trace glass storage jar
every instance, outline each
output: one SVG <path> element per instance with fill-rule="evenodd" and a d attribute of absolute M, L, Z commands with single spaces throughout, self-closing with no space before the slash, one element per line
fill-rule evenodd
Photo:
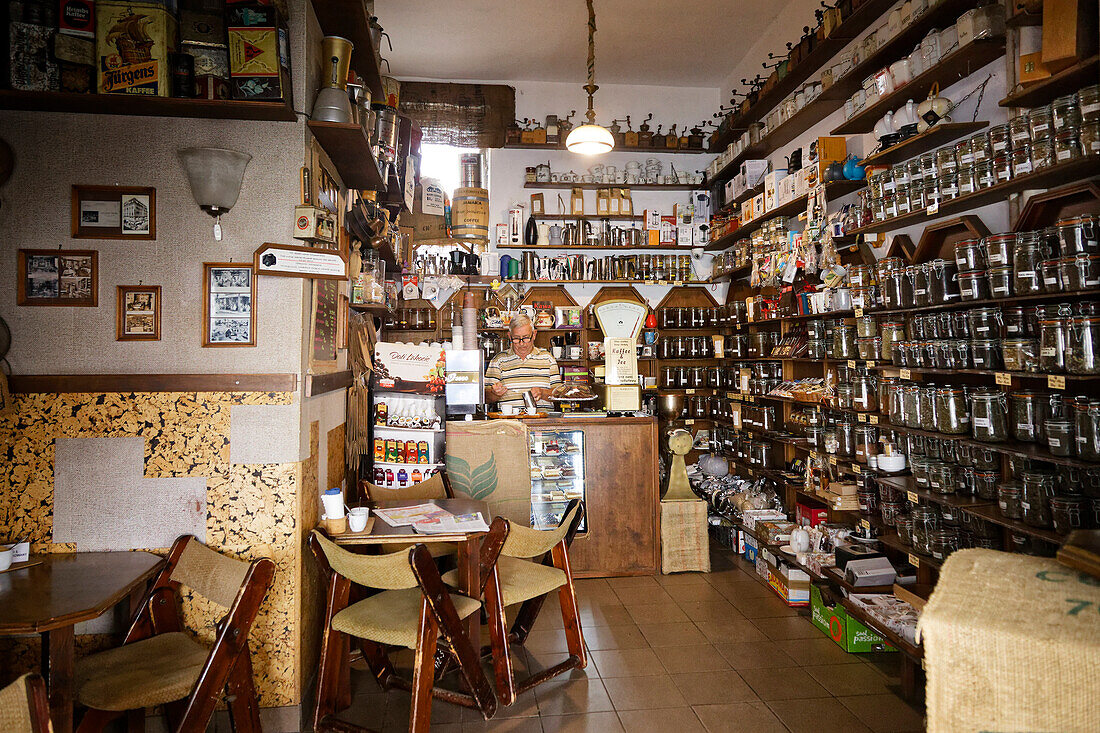
<path fill-rule="evenodd" d="M 1075 291 L 1095 288 L 1100 285 L 1100 255 L 1079 253 L 1059 260 L 1059 271 L 1064 291 Z"/>
<path fill-rule="evenodd" d="M 959 272 L 959 281 L 961 297 L 962 301 L 972 301 L 989 299 L 991 297 L 990 288 L 987 271 L 975 271 Z"/>
<path fill-rule="evenodd" d="M 1033 171 L 1032 158 L 1032 145 L 1024 143 L 1013 149 L 1010 154 L 1012 174 L 1012 178 L 1016 178 L 1029 174 Z"/>
<path fill-rule="evenodd" d="M 1065 365 L 1067 373 L 1079 375 L 1091 375 L 1100 374 L 1100 316 L 1094 315 L 1069 316 L 1067 324 L 1067 339 L 1065 353 Z"/>
<path fill-rule="evenodd" d="M 836 455 L 840 457 L 851 458 L 854 453 L 854 426 L 852 422 L 845 420 L 841 420 L 836 423 L 835 429 L 837 440 L 837 446 Z"/>
<path fill-rule="evenodd" d="M 1055 134 L 1054 141 L 1054 159 L 1056 163 L 1061 163 L 1080 158 L 1082 154 L 1080 138 L 1080 130 L 1076 127 L 1071 127 Z"/>
<path fill-rule="evenodd" d="M 1000 184 L 1013 178 L 1012 167 L 1012 151 L 1000 154 L 995 154 L 992 163 L 992 173 L 994 180 L 994 185 Z"/>
<path fill-rule="evenodd" d="M 841 324 L 834 328 L 833 335 L 833 339 L 832 358 L 844 360 L 857 358 L 857 349 L 855 338 L 854 326 L 847 324 Z"/>
<path fill-rule="evenodd" d="M 937 180 L 941 203 L 953 200 L 959 197 L 959 193 L 958 172 L 951 172 L 942 174 L 937 178 Z"/>
<path fill-rule="evenodd" d="M 1068 420 L 1047 420 L 1044 425 L 1049 449 L 1052 455 L 1063 457 L 1075 456 L 1076 442 L 1074 432 L 1074 423 Z"/>
<path fill-rule="evenodd" d="M 1040 291 L 1039 273 L 1039 265 L 1042 259 L 1037 236 L 1026 236 L 1021 233 L 1016 243 L 1013 254 L 1014 292 L 1018 295 L 1034 294 Z"/>
<path fill-rule="evenodd" d="M 915 484 L 920 488 L 927 489 L 929 485 L 929 479 L 928 472 L 930 459 L 923 456 L 910 456 L 910 468 Z"/>
<path fill-rule="evenodd" d="M 1021 509 L 1021 519 L 1030 526 L 1041 528 L 1049 528 L 1052 522 L 1050 502 L 1050 498 L 1054 495 L 1054 475 L 1050 473 L 1034 471 L 1027 471 L 1022 474 L 1022 484 L 1020 505 Z"/>
<path fill-rule="evenodd" d="M 1063 218 L 1058 220 L 1056 226 L 1060 243 L 1060 253 L 1065 256 L 1084 253 L 1088 254 L 1100 252 L 1100 215 L 1092 214 L 1086 214 Z"/>
<path fill-rule="evenodd" d="M 1007 306 L 1002 309 L 1001 320 L 1001 336 L 1004 338 L 1020 338 L 1033 335 L 1030 331 L 1028 322 L 1025 317 L 1025 312 L 1023 308 L 1018 306 Z"/>
<path fill-rule="evenodd" d="M 911 201 L 910 192 L 911 188 L 910 184 L 897 184 L 894 196 L 895 205 L 898 216 L 903 216 L 911 212 Z"/>
<path fill-rule="evenodd" d="M 970 395 L 971 407 L 971 424 L 972 436 L 977 440 L 985 442 L 1003 442 L 1008 438 L 1007 419 L 1007 401 L 1005 393 L 997 390 L 979 389 Z"/>
<path fill-rule="evenodd" d="M 901 424 L 913 428 L 920 428 L 921 421 L 920 400 L 920 394 L 921 388 L 919 384 L 913 383 L 907 383 L 901 387 L 901 397 L 902 419 Z"/>
<path fill-rule="evenodd" d="M 988 135 L 990 143 L 990 147 L 994 155 L 1008 151 L 1011 147 L 1011 137 L 1008 122 L 988 128 Z"/>
<path fill-rule="evenodd" d="M 1033 142 L 1031 148 L 1031 166 L 1032 172 L 1039 171 L 1047 168 L 1054 164 L 1055 158 L 1054 140 L 1051 138 Z"/>
<path fill-rule="evenodd" d="M 953 368 L 963 369 L 972 368 L 973 364 L 970 341 L 963 339 L 958 339 L 950 342 L 954 353 L 953 362 Z"/>
<path fill-rule="evenodd" d="M 879 328 L 877 320 L 874 316 L 868 316 L 864 315 L 856 319 L 856 328 L 857 336 L 861 338 L 865 338 L 878 335 Z"/>
<path fill-rule="evenodd" d="M 934 151 L 935 155 L 936 167 L 938 176 L 957 172 L 958 166 L 954 148 L 950 146 L 945 146 Z"/>
<path fill-rule="evenodd" d="M 960 171 L 963 169 L 972 165 L 974 161 L 970 138 L 955 143 L 955 157 Z"/>
<path fill-rule="evenodd" d="M 959 549 L 959 534 L 956 529 L 944 527 L 936 531 L 933 536 L 932 541 L 931 553 L 932 557 L 938 560 L 943 560 Z"/>
<path fill-rule="evenodd" d="M 969 432 L 970 418 L 970 413 L 965 391 L 962 387 L 950 386 L 937 387 L 935 392 L 936 414 L 937 419 L 936 430 L 941 433 L 950 434 L 963 434 Z"/>
<path fill-rule="evenodd" d="M 958 174 L 958 185 L 959 195 L 964 196 L 973 193 L 980 189 L 979 180 L 979 176 L 977 168 L 977 164 L 972 164 L 960 170 Z"/>
<path fill-rule="evenodd" d="M 927 264 L 913 265 L 909 270 L 913 288 L 913 304 L 918 307 L 930 305 L 930 295 L 928 279 L 929 275 L 929 269 Z"/>
<path fill-rule="evenodd" d="M 1087 518 L 1092 502 L 1084 496 L 1053 496 L 1050 500 L 1052 525 L 1055 532 L 1059 534 L 1067 534 L 1076 529 L 1081 529 L 1088 526 Z"/>
<path fill-rule="evenodd" d="M 907 514 L 901 514 L 896 517 L 895 523 L 895 527 L 897 531 L 899 541 L 903 544 L 909 546 L 913 545 L 911 534 L 912 525 L 913 521 L 911 515 Z"/>
<path fill-rule="evenodd" d="M 920 420 L 919 428 L 928 431 L 936 431 L 937 423 L 937 414 L 935 402 L 935 392 L 938 387 L 934 384 L 929 384 L 920 388 L 918 399 L 919 403 L 918 409 Z"/>
<path fill-rule="evenodd" d="M 1003 340 L 1002 345 L 1003 362 L 1005 370 L 1025 372 L 1037 372 L 1039 368 L 1038 360 L 1039 346 L 1038 339 L 1027 339 L 1015 338 Z"/>
<path fill-rule="evenodd" d="M 1003 516 L 1009 519 L 1021 520 L 1022 514 L 1021 499 L 1022 489 L 1019 482 L 1012 481 L 1003 483 L 998 485 L 997 490 L 998 506 Z"/>
<path fill-rule="evenodd" d="M 1074 405 L 1076 448 L 1077 455 L 1081 458 L 1088 461 L 1100 461 L 1100 400 L 1089 400 L 1079 396 Z"/>
<path fill-rule="evenodd" d="M 857 339 L 859 358 L 863 360 L 873 361 L 877 361 L 881 359 L 881 349 L 882 341 L 880 337 L 875 336 L 873 337 Z"/>
<path fill-rule="evenodd" d="M 982 241 L 989 267 L 1012 266 L 1011 254 L 1015 246 L 1016 234 L 999 234 L 985 237 Z"/>
<path fill-rule="evenodd" d="M 999 471 L 995 470 L 989 470 L 973 469 L 974 487 L 974 494 L 983 499 L 989 500 L 993 500 L 997 499 L 996 488 L 1001 477 Z"/>
<path fill-rule="evenodd" d="M 1042 403 L 1044 395 L 1030 390 L 1011 393 L 1011 408 L 1010 425 L 1013 436 L 1017 441 L 1026 442 L 1038 442 L 1041 438 L 1042 412 Z"/>
<path fill-rule="evenodd" d="M 1100 119 L 1100 84 L 1094 84 L 1081 88 L 1078 92 L 1078 96 L 1080 107 L 1081 117 L 1083 121 L 1090 121 Z"/>
<path fill-rule="evenodd" d="M 989 266 L 983 241 L 977 237 L 960 241 L 954 244 L 955 259 L 960 271 L 984 270 Z"/>
<path fill-rule="evenodd" d="M 858 462 L 866 464 L 870 456 L 874 456 L 878 454 L 878 431 L 875 426 L 867 425 L 858 425 L 854 428 L 855 456 Z"/>
<path fill-rule="evenodd" d="M 839 409 L 851 411 L 854 393 L 854 389 L 852 385 L 847 383 L 841 383 L 836 385 L 836 404 Z"/>
<path fill-rule="evenodd" d="M 1028 113 L 1030 138 L 1033 142 L 1051 137 L 1054 133 L 1052 110 L 1052 106 L 1050 104 L 1031 108 Z"/>
<path fill-rule="evenodd" d="M 1009 135 L 1010 141 L 1009 150 L 1020 145 L 1030 143 L 1031 139 L 1030 128 L 1027 112 L 1024 112 L 1008 120 Z"/>
<path fill-rule="evenodd" d="M 1065 354 L 1067 342 L 1067 336 L 1066 319 L 1061 317 L 1044 319 L 1039 322 L 1039 340 L 1040 344 L 1039 357 L 1039 366 L 1041 371 L 1048 373 L 1061 373 L 1065 368 Z"/>
<path fill-rule="evenodd" d="M 1044 259 L 1040 264 L 1040 281 L 1043 293 L 1057 293 L 1063 290 L 1060 271 L 1060 259 L 1054 258 L 1049 259 Z"/>
<path fill-rule="evenodd" d="M 1076 92 L 1055 98 L 1051 105 L 1053 125 L 1056 134 L 1071 127 L 1079 127 L 1082 120 L 1079 102 Z"/>
<path fill-rule="evenodd" d="M 1002 368 L 1002 352 L 1000 340 L 990 339 L 975 339 L 970 342 L 971 358 L 974 368 L 978 369 L 993 370 Z"/>
<path fill-rule="evenodd" d="M 820 360 L 826 358 L 826 344 L 824 340 L 820 339 L 811 339 L 807 341 L 807 346 L 806 357 L 810 359 L 815 359 Z"/>
<path fill-rule="evenodd" d="M 974 469 L 970 467 L 958 465 L 956 469 L 956 493 L 965 496 L 971 496 L 976 494 L 974 479 Z"/>
<path fill-rule="evenodd" d="M 913 508 L 910 514 L 912 521 L 911 535 L 915 549 L 925 554 L 931 554 L 931 546 L 932 536 L 939 528 L 939 517 L 935 507 L 924 505 L 918 505 Z"/>
<path fill-rule="evenodd" d="M 1011 267 L 998 267 L 989 269 L 990 292 L 992 297 L 1000 299 L 1011 297 L 1014 291 L 1014 275 Z"/>
<path fill-rule="evenodd" d="M 1085 156 L 1100 155 L 1100 121 L 1095 120 L 1090 122 L 1084 122 L 1080 128 L 1079 137 L 1082 153 Z"/>
<path fill-rule="evenodd" d="M 933 460 L 929 468 L 929 482 L 930 490 L 943 494 L 952 494 L 956 492 L 957 484 L 956 467 L 952 464 L 947 463 L 943 461 Z"/>
<path fill-rule="evenodd" d="M 905 325 L 903 321 L 889 321 L 883 323 L 880 328 L 880 334 L 882 341 L 882 358 L 887 359 L 893 359 L 893 347 L 897 342 L 905 340 Z"/>
<path fill-rule="evenodd" d="M 958 280 L 959 268 L 955 262 L 942 259 L 937 259 L 928 263 L 928 282 L 930 293 L 930 304 L 940 305 L 953 302 L 962 297 Z"/>

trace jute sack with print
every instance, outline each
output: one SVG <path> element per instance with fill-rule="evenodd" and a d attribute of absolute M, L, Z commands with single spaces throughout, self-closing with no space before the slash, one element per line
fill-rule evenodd
<path fill-rule="evenodd" d="M 447 421 L 446 466 L 447 474 L 456 496 L 470 498 L 487 502 L 494 516 L 501 516 L 525 526 L 530 526 L 531 506 L 531 480 L 528 435 L 527 426 L 516 420 L 491 420 L 474 422 Z"/>
<path fill-rule="evenodd" d="M 702 501 L 669 501 L 661 503 L 661 540 L 662 570 L 664 574 L 693 571 L 710 572 L 709 542 L 707 520 L 707 504 Z"/>
<path fill-rule="evenodd" d="M 928 733 L 1025 731 L 1100 732 L 1100 580 L 1048 559 L 981 549 L 966 549 L 952 554 L 944 564 L 934 591 L 921 616 L 918 629 L 923 638 Z"/>

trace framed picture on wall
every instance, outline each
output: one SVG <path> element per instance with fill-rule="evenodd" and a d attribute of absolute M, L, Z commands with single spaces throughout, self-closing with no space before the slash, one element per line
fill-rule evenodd
<path fill-rule="evenodd" d="M 98 252 L 94 250 L 59 250 L 19 249 L 18 256 L 17 304 L 21 306 L 51 306 L 96 307 L 98 303 Z"/>
<path fill-rule="evenodd" d="M 156 190 L 150 187 L 98 186 L 73 185 L 71 204 L 71 234 L 72 238 L 135 239 L 152 240 L 156 238 Z"/>
<path fill-rule="evenodd" d="M 117 289 L 116 318 L 116 341 L 156 341 L 160 339 L 161 286 L 125 286 L 119 285 Z"/>
<path fill-rule="evenodd" d="M 203 347 L 255 346 L 255 278 L 252 266 L 235 263 L 203 263 Z"/>

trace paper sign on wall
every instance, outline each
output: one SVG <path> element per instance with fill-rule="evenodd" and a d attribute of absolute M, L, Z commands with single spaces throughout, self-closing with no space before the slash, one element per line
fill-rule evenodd
<path fill-rule="evenodd" d="M 608 337 L 604 339 L 605 351 L 605 382 L 609 385 L 636 385 L 638 381 L 638 376 L 636 350 L 636 339 L 625 337 Z"/>

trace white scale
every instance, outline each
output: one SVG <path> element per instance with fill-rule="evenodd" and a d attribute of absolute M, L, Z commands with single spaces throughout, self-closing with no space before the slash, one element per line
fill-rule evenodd
<path fill-rule="evenodd" d="M 613 412 L 637 411 L 641 409 L 641 388 L 638 383 L 638 370 L 636 350 L 637 340 L 649 311 L 647 305 L 631 300 L 617 299 L 603 302 L 593 307 L 598 322 L 604 335 L 605 357 L 605 384 L 603 388 L 604 409 Z"/>

